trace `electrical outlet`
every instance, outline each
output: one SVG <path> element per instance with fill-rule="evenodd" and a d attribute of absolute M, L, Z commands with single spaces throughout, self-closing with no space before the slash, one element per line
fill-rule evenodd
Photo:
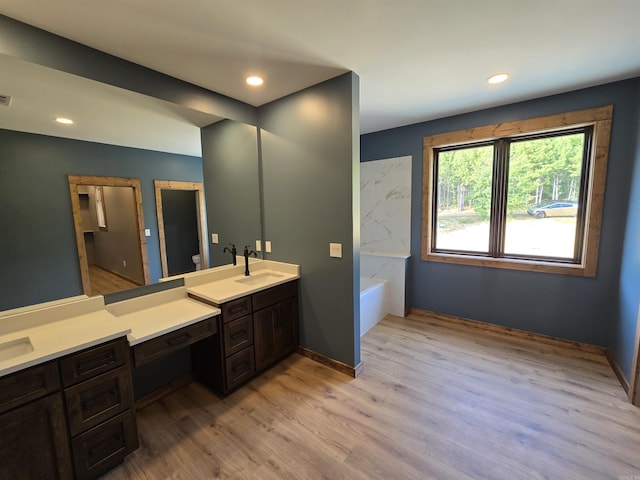
<path fill-rule="evenodd" d="M 150 237 L 151 235 L 151 230 L 147 228 L 145 230 L 145 235 L 146 237 Z"/>
<path fill-rule="evenodd" d="M 212 244 L 218 244 L 219 242 L 219 237 L 217 233 L 212 233 L 211 236 L 211 240 Z"/>
<path fill-rule="evenodd" d="M 271 241 L 265 241 L 265 249 L 267 253 L 271 253 Z"/>
<path fill-rule="evenodd" d="M 260 240 L 256 240 L 255 246 L 255 250 L 256 252 L 260 252 L 261 250 L 261 242 Z"/>
<path fill-rule="evenodd" d="M 123 263 L 123 267 L 126 267 L 127 265 L 127 264 L 126 260 L 123 260 L 122 263 Z"/>

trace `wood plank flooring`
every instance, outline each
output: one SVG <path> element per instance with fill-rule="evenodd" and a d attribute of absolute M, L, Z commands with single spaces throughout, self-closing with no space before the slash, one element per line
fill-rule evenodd
<path fill-rule="evenodd" d="M 640 479 L 640 410 L 630 404 L 604 356 L 447 324 L 441 320 L 412 315 L 406 318 L 388 316 L 362 339 L 363 374 L 355 380 L 299 355 L 292 356 L 222 401 L 195 382 L 141 410 L 138 417 L 141 448 L 105 478 L 112 479 L 356 479 L 489 479 L 493 480 L 538 479 Z"/>
<path fill-rule="evenodd" d="M 89 265 L 89 272 L 91 286 L 92 295 L 103 295 L 129 289 L 138 287 L 139 285 L 131 281 L 126 279 L 95 265 Z"/>

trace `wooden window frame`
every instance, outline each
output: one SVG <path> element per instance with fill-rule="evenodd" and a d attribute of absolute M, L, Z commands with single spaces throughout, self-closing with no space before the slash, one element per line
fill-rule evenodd
<path fill-rule="evenodd" d="M 479 127 L 424 137 L 423 148 L 422 226 L 421 245 L 421 259 L 427 261 L 550 273 L 591 277 L 596 276 L 609 146 L 611 124 L 613 107 L 610 105 L 601 107 Z M 434 149 L 494 140 L 502 138 L 542 133 L 582 126 L 593 126 L 593 142 L 587 184 L 587 201 L 582 243 L 582 254 L 578 263 L 567 263 L 544 260 L 501 258 L 452 253 L 437 253 L 432 251 L 431 244 L 433 217 L 433 193 Z"/>

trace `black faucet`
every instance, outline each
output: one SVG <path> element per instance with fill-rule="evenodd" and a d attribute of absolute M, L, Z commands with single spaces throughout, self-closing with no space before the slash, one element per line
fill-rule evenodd
<path fill-rule="evenodd" d="M 250 275 L 249 266 L 249 259 L 248 257 L 252 255 L 255 257 L 257 256 L 255 251 L 251 250 L 250 252 L 249 250 L 250 246 L 245 246 L 244 248 L 245 268 L 245 276 L 249 276 Z"/>
<path fill-rule="evenodd" d="M 235 244 L 231 244 L 230 242 L 231 249 L 227 248 L 229 247 L 224 247 L 223 252 L 227 252 L 231 253 L 232 257 L 233 264 L 234 266 L 237 265 L 237 261 L 236 256 L 237 258 L 237 252 Z"/>

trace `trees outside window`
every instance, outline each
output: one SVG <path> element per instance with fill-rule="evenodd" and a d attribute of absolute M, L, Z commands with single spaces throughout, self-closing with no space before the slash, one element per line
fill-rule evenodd
<path fill-rule="evenodd" d="M 594 109 L 425 137 L 424 163 L 422 259 L 427 260 L 594 276 L 595 270 L 612 107 Z"/>

